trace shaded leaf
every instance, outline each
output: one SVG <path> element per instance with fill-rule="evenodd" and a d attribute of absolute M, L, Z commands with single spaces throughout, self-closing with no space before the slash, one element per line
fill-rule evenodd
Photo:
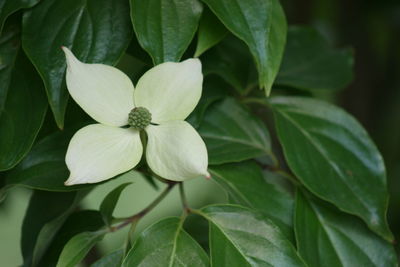
<path fill-rule="evenodd" d="M 9 92 L 5 91 L 7 95 L 4 108 L 0 113 L 0 170 L 5 170 L 13 168 L 29 151 L 42 125 L 47 109 L 47 102 L 42 83 L 34 68 L 26 58 L 24 54 L 20 53 L 13 69 L 9 86 L 13 88 Z M 2 70 L 7 72 L 7 69 Z"/>
<path fill-rule="evenodd" d="M 2 30 L 5 22 L 9 15 L 23 8 L 28 8 L 33 6 L 39 2 L 39 0 L 4 0 L 0 1 L 0 35 L 2 32 Z"/>
<path fill-rule="evenodd" d="M 283 53 L 286 40 L 286 36 L 287 26 L 283 10 L 278 0 L 270 0 L 266 1 L 252 0 L 241 1 L 237 0 L 203 0 L 218 17 L 230 31 L 245 42 L 249 48 L 255 60 L 259 75 L 259 83 L 260 87 L 265 88 L 266 95 L 269 95 L 272 84 L 278 72 Z"/>
<path fill-rule="evenodd" d="M 275 225 L 261 214 L 239 206 L 229 205 L 213 205 L 204 208 L 197 212 L 210 221 L 210 239 L 211 261 L 212 266 L 226 267 L 261 266 L 306 266 L 296 252 L 294 248 Z"/>
<path fill-rule="evenodd" d="M 81 192 L 59 193 L 40 191 L 34 191 L 31 198 L 23 221 L 21 239 L 21 250 L 24 262 L 22 266 L 35 266 L 39 261 L 47 249 L 60 228 L 82 198 L 87 193 Z"/>
<path fill-rule="evenodd" d="M 209 108 L 206 113 L 203 121 L 199 128 L 199 132 L 206 144 L 209 156 L 209 164 L 220 164 L 230 162 L 237 162 L 263 155 L 272 156 L 269 132 L 263 123 L 256 117 L 251 114 L 235 100 L 230 97 L 221 102 L 216 103 Z"/>
<path fill-rule="evenodd" d="M 298 97 L 279 97 L 271 100 L 276 122 L 277 132 L 289 167 L 307 188 L 320 197 L 334 204 L 342 210 L 357 215 L 363 219 L 372 230 L 388 240 L 394 239 L 386 222 L 386 212 L 388 204 L 388 196 L 384 163 L 379 152 L 367 133 L 353 117 L 341 109 L 330 104 L 317 100 Z"/>
<path fill-rule="evenodd" d="M 65 156 L 69 142 L 72 136 L 79 127 L 72 127 L 68 130 L 54 133 L 37 142 L 30 152 L 18 166 L 6 174 L 6 185 L 19 185 L 35 189 L 55 191 L 73 191 L 91 187 L 94 185 L 65 186 L 64 183 L 70 174 L 65 163 Z"/>
<path fill-rule="evenodd" d="M 42 258 L 38 265 L 39 266 L 44 266 L 49 267 L 56 266 L 59 257 L 65 245 L 71 238 L 80 233 L 89 231 L 94 232 L 105 226 L 101 214 L 97 211 L 91 210 L 75 211 L 68 217 L 49 246 L 45 254 Z"/>
<path fill-rule="evenodd" d="M 299 253 L 307 262 L 310 267 L 330 266 L 334 267 L 339 266 L 347 267 L 360 266 L 381 266 L 397 266 L 397 261 L 396 254 L 393 248 L 390 244 L 373 233 L 357 218 L 339 211 L 335 208 L 325 203 L 310 196 L 308 198 L 298 191 L 296 201 L 295 228 Z"/>
<path fill-rule="evenodd" d="M 344 88 L 352 80 L 353 56 L 352 50 L 348 48 L 344 49 L 334 49 L 328 43 L 315 29 L 307 27 L 293 26 L 289 28 L 286 47 L 280 70 L 276 80 L 277 84 L 303 89 L 319 89 L 334 90 Z"/>
<path fill-rule="evenodd" d="M 202 4 L 197 0 L 130 0 L 131 6 L 131 16 L 136 35 L 140 44 L 151 56 L 155 65 L 169 61 L 179 61 L 185 51 L 189 45 L 195 34 L 202 11 Z"/>
<path fill-rule="evenodd" d="M 246 161 L 246 162 L 226 164 L 211 167 L 210 169 L 213 179 L 227 190 L 234 203 L 256 209 L 262 212 L 278 226 L 288 239 L 293 240 L 293 213 L 294 201 L 293 197 L 289 192 L 284 190 L 276 185 L 267 182 L 264 178 L 261 168 L 254 161 Z"/>
<path fill-rule="evenodd" d="M 209 266 L 209 261 L 207 255 L 197 242 L 182 229 L 183 220 L 176 217 L 173 217 L 164 219 L 152 225 L 143 231 L 127 255 L 123 262 L 122 266 L 164 267 L 165 266 Z"/>
<path fill-rule="evenodd" d="M 132 28 L 130 23 L 128 2 L 124 0 L 71 0 L 67 1 L 45 0 L 25 13 L 23 19 L 23 45 L 24 49 L 42 77 L 47 91 L 48 99 L 58 126 L 62 129 L 64 122 L 64 116 L 68 98 L 68 94 L 65 84 L 64 76 L 66 69 L 65 57 L 60 47 L 65 46 L 71 48 L 75 55 L 83 62 L 94 63 L 115 64 L 128 46 L 132 33 Z"/>
<path fill-rule="evenodd" d="M 196 50 L 194 56 L 194 57 L 198 57 L 206 51 L 221 41 L 225 37 L 227 33 L 227 29 L 219 21 L 215 16 L 209 9 L 204 9 L 199 25 Z"/>

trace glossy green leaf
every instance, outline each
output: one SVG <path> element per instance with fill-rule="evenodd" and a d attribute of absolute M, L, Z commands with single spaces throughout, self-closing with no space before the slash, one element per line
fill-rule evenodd
<path fill-rule="evenodd" d="M 388 240 L 394 239 L 386 223 L 386 212 L 388 204 L 388 196 L 384 163 L 379 152 L 367 133 L 353 117 L 341 109 L 325 102 L 308 98 L 292 97 L 279 97 L 271 100 L 275 116 L 277 131 L 288 165 L 305 186 L 318 196 L 334 204 L 342 210 L 357 215 L 363 219 L 371 229 Z"/>
<path fill-rule="evenodd" d="M 195 53 L 193 57 L 198 57 L 206 51 L 221 41 L 225 37 L 227 33 L 227 29 L 225 27 L 218 19 L 209 9 L 205 9 L 202 16 L 200 21 L 199 26 L 197 37 L 197 44 Z"/>
<path fill-rule="evenodd" d="M 203 0 L 218 17 L 230 31 L 245 42 L 249 48 L 255 60 L 259 75 L 259 86 L 265 89 L 267 96 L 269 94 L 274 80 L 278 72 L 284 50 L 286 39 L 287 26 L 285 16 L 282 8 L 278 0 L 248 0 L 244 1 L 236 0 Z"/>
<path fill-rule="evenodd" d="M 0 36 L 0 115 L 4 109 L 10 85 L 12 73 L 20 46 L 20 42 L 19 37 L 20 32 L 19 28 L 15 25 L 7 25 L 4 31 Z"/>
<path fill-rule="evenodd" d="M 276 185 L 268 182 L 264 179 L 262 171 L 258 164 L 252 161 L 227 164 L 210 167 L 210 172 L 214 180 L 227 190 L 234 203 L 256 209 L 262 212 L 277 225 L 288 238 L 292 239 L 293 235 L 293 211 L 294 201 L 293 197 L 289 192 L 284 190 Z"/>
<path fill-rule="evenodd" d="M 113 217 L 113 213 L 119 199 L 120 195 L 125 188 L 132 183 L 123 183 L 114 189 L 105 197 L 100 206 L 100 210 L 103 220 L 104 221 L 106 225 L 110 226 L 112 222 Z"/>
<path fill-rule="evenodd" d="M 10 83 L 11 90 L 9 90 L 3 111 L 0 112 L 0 170 L 6 170 L 14 167 L 29 151 L 39 131 L 45 116 L 47 108 L 47 102 L 42 83 L 34 68 L 26 58 L 22 51 L 18 57 L 12 72 Z"/>
<path fill-rule="evenodd" d="M 231 162 L 237 162 L 264 155 L 272 155 L 270 144 L 270 138 L 268 130 L 262 122 L 256 117 L 251 114 L 233 98 L 228 98 L 223 101 L 216 103 L 209 108 L 205 114 L 204 119 L 199 129 L 199 132 L 206 144 L 209 156 L 209 164 L 219 164 Z"/>
<path fill-rule="evenodd" d="M 182 229 L 183 220 L 176 217 L 171 217 L 162 220 L 152 225 L 143 231 L 125 258 L 122 265 L 123 267 L 140 266 L 144 267 L 185 266 L 194 266 L 198 267 L 205 266 L 209 266 L 208 256 L 196 241 Z"/>
<path fill-rule="evenodd" d="M 39 261 L 47 249 L 60 228 L 82 198 L 86 194 L 81 192 L 59 193 L 40 191 L 34 191 L 30 200 L 24 219 L 22 227 L 21 244 L 21 250 L 24 262 L 22 266 L 35 266 Z"/>
<path fill-rule="evenodd" d="M 306 266 L 296 252 L 292 244 L 286 239 L 277 226 L 267 219 L 261 214 L 243 207 L 230 205 L 215 205 L 204 208 L 197 212 L 208 220 L 210 224 L 210 239 L 211 261 L 212 266 L 225 267 L 262 266 Z"/>
<path fill-rule="evenodd" d="M 344 49 L 334 49 L 314 28 L 295 26 L 289 27 L 286 47 L 280 70 L 276 80 L 277 84 L 303 89 L 323 89 L 332 90 L 344 88 L 352 80 L 353 56 L 352 50 L 348 48 Z"/>
<path fill-rule="evenodd" d="M 124 254 L 124 251 L 122 250 L 117 250 L 103 257 L 91 265 L 89 266 L 92 267 L 120 267 L 121 265 Z"/>
<path fill-rule="evenodd" d="M 41 259 L 37 266 L 55 267 L 60 255 L 68 241 L 76 235 L 80 233 L 89 231 L 94 232 L 105 226 L 101 216 L 100 212 L 92 210 L 81 210 L 74 212 L 67 218 L 49 246 L 45 253 Z"/>
<path fill-rule="evenodd" d="M 396 254 L 391 244 L 377 236 L 366 227 L 364 223 L 357 218 L 339 211 L 334 207 L 312 197 L 307 197 L 298 191 L 296 202 L 295 229 L 299 253 L 306 261 L 310 267 L 334 267 L 338 266 L 349 267 L 357 266 L 372 267 L 397 266 L 397 261 Z"/>
<path fill-rule="evenodd" d="M 104 231 L 98 231 L 96 232 L 84 232 L 77 235 L 72 238 L 68 242 L 65 246 L 61 254 L 56 266 L 59 267 L 74 267 L 83 259 L 93 246 L 97 244 L 98 242 L 102 240 L 106 232 Z"/>
<path fill-rule="evenodd" d="M 6 185 L 19 185 L 35 189 L 55 191 L 72 191 L 91 187 L 94 185 L 65 186 L 64 183 L 70 174 L 65 163 L 65 156 L 69 142 L 72 136 L 76 131 L 78 127 L 72 127 L 72 128 L 49 135 L 38 142 L 35 145 L 23 161 L 6 175 Z"/>
<path fill-rule="evenodd" d="M 38 70 L 44 81 L 49 101 L 58 126 L 62 129 L 64 122 L 64 115 L 67 104 L 68 94 L 65 84 L 64 76 L 66 69 L 65 57 L 60 47 L 65 46 L 71 48 L 75 55 L 83 62 L 111 64 L 115 64 L 128 46 L 132 33 L 132 28 L 130 23 L 128 2 L 124 0 L 71 0 L 65 1 L 45 0 L 24 14 L 23 21 L 23 47 L 27 54 Z"/>
<path fill-rule="evenodd" d="M 33 6 L 39 2 L 39 0 L 4 0 L 0 1 L 0 35 L 2 32 L 2 30 L 5 22 L 9 15 L 23 8 L 28 8 Z"/>
<path fill-rule="evenodd" d="M 139 43 L 151 56 L 155 65 L 169 61 L 179 61 L 185 51 L 193 38 L 198 26 L 198 24 L 203 8 L 201 4 L 198 0 L 130 0 L 131 6 L 131 13 L 132 21 Z"/>

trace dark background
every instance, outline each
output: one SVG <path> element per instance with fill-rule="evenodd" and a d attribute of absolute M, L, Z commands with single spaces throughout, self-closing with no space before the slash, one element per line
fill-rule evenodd
<path fill-rule="evenodd" d="M 301 0 L 282 0 L 289 24 L 304 24 L 313 25 L 329 40 L 337 47 L 350 46 L 354 48 L 355 57 L 354 80 L 349 86 L 335 95 L 336 102 L 356 117 L 364 126 L 370 134 L 382 153 L 386 164 L 388 176 L 388 186 L 391 194 L 389 212 L 389 222 L 397 240 L 396 248 L 399 253 L 400 231 L 400 0 L 394 0 Z"/>

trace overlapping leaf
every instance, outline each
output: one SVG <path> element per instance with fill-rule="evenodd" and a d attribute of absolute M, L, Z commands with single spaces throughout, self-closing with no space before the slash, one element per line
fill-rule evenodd
<path fill-rule="evenodd" d="M 366 227 L 362 221 L 355 217 L 338 211 L 336 208 L 310 196 L 307 197 L 298 191 L 296 202 L 295 229 L 299 253 L 307 262 L 309 267 L 318 267 L 322 266 L 331 267 L 341 266 L 346 267 L 361 266 L 369 267 L 381 266 L 397 266 L 397 261 L 396 254 L 391 244 L 377 236 Z"/>
<path fill-rule="evenodd" d="M 229 30 L 245 42 L 249 48 L 255 60 L 259 75 L 259 81 L 260 87 L 265 88 L 266 95 L 269 95 L 273 82 L 278 72 L 284 49 L 286 38 L 287 26 L 283 10 L 278 0 L 269 0 L 265 1 L 251 0 L 242 1 L 236 0 L 203 0 L 225 25 Z"/>
<path fill-rule="evenodd" d="M 274 111 L 278 136 L 283 147 L 285 157 L 291 169 L 307 188 L 320 197 L 331 202 L 344 211 L 357 215 L 363 219 L 372 230 L 388 240 L 393 238 L 386 221 L 386 212 L 388 204 L 388 196 L 384 163 L 378 150 L 360 124 L 351 116 L 339 108 L 324 102 L 307 98 L 291 97 L 281 97 L 270 100 Z"/>
<path fill-rule="evenodd" d="M 128 2 L 124 0 L 71 0 L 65 1 L 45 0 L 24 14 L 23 23 L 23 45 L 24 49 L 42 77 L 47 91 L 48 99 L 58 126 L 62 129 L 64 122 L 64 115 L 67 104 L 68 94 L 65 84 L 64 77 L 66 69 L 65 57 L 60 47 L 65 46 L 70 48 L 81 61 L 91 63 L 115 64 L 128 46 L 132 33 L 132 28 L 130 23 Z"/>

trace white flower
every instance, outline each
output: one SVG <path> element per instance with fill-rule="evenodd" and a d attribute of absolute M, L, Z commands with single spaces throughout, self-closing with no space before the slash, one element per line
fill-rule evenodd
<path fill-rule="evenodd" d="M 183 120 L 193 111 L 201 96 L 203 76 L 201 70 L 201 62 L 197 59 L 189 59 L 179 63 L 168 62 L 155 66 L 144 74 L 139 80 L 135 90 L 130 79 L 119 70 L 113 67 L 101 64 L 88 64 L 80 62 L 69 49 L 63 47 L 67 61 L 66 83 L 71 96 L 89 115 L 99 123 L 90 125 L 82 128 L 71 139 L 66 156 L 66 163 L 70 172 L 70 176 L 64 184 L 69 185 L 88 183 L 95 183 L 112 178 L 135 167 L 141 159 L 143 148 L 138 130 L 132 127 L 126 128 L 120 128 L 128 125 L 128 117 L 131 126 L 136 122 L 143 126 L 148 138 L 146 150 L 146 159 L 147 163 L 154 173 L 168 180 L 181 181 L 201 176 L 210 177 L 207 170 L 208 162 L 207 152 L 204 142 L 194 128 Z M 134 107 L 148 115 L 152 118 L 150 124 L 134 111 Z"/>

